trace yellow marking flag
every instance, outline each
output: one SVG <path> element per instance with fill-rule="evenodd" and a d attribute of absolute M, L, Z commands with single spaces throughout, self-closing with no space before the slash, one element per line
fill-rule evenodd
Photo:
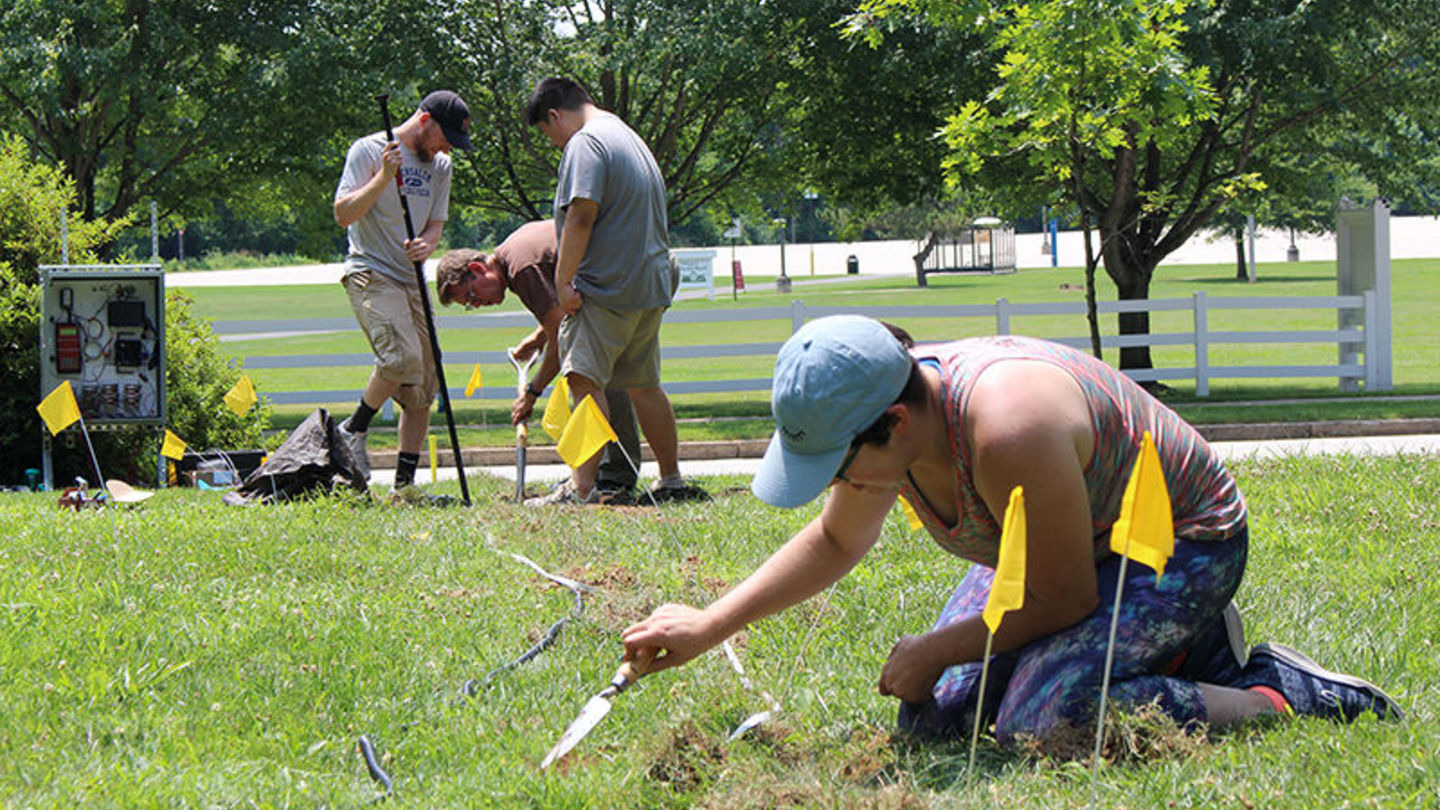
<path fill-rule="evenodd" d="M 253 385 L 248 375 L 243 374 L 237 382 L 224 396 L 223 401 L 229 408 L 239 416 L 243 416 L 258 402 Z"/>
<path fill-rule="evenodd" d="M 166 429 L 161 451 L 162 456 L 178 461 L 182 459 L 187 446 L 186 443 L 170 430 Z"/>
<path fill-rule="evenodd" d="M 1027 530 L 1022 486 L 1017 486 L 1012 491 L 1004 519 L 998 560 L 990 591 L 982 617 L 991 634 L 997 631 L 1006 612 L 1023 607 L 1025 587 Z"/>
<path fill-rule="evenodd" d="M 465 388 L 465 397 L 470 398 L 477 389 L 483 387 L 481 367 L 478 362 L 474 367 Z"/>
<path fill-rule="evenodd" d="M 431 477 L 431 483 L 436 484 L 438 463 L 437 454 L 437 437 L 431 434 L 428 438 L 429 457 Z"/>
<path fill-rule="evenodd" d="M 910 530 L 914 531 L 923 527 L 923 523 L 914 508 L 904 496 L 898 498 L 898 501 L 907 519 Z"/>
<path fill-rule="evenodd" d="M 594 400 L 588 394 L 575 410 L 565 426 L 564 433 L 557 442 L 556 451 L 570 467 L 575 468 L 585 463 L 610 441 L 618 441 L 617 436 Z"/>
<path fill-rule="evenodd" d="M 542 427 L 553 441 L 559 441 L 563 434 L 567 423 L 571 416 L 571 410 L 569 402 L 570 396 L 567 379 L 563 376 L 558 376 L 554 384 L 542 418 Z"/>
<path fill-rule="evenodd" d="M 82 417 L 71 383 L 67 380 L 61 382 L 36 408 L 52 435 L 57 434 Z"/>
<path fill-rule="evenodd" d="M 1156 571 L 1158 581 L 1174 548 L 1174 536 L 1172 508 L 1158 452 L 1148 430 L 1143 437 L 1140 452 L 1124 493 L 1119 516 L 1112 527 L 1110 543 L 1111 550 L 1150 567 Z"/>

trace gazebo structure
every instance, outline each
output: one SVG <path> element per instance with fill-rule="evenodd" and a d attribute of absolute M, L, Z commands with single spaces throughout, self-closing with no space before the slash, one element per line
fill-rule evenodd
<path fill-rule="evenodd" d="M 999 218 L 981 217 L 957 233 L 944 235 L 933 232 L 928 235 L 920 252 L 914 255 L 917 285 L 921 287 L 928 286 L 926 276 L 932 273 L 1014 273 L 1016 269 L 1013 227 L 1004 224 Z"/>

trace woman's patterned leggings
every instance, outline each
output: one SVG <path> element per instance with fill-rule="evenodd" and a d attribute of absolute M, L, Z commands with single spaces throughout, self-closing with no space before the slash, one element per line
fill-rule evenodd
<path fill-rule="evenodd" d="M 1242 580 L 1248 549 L 1248 532 L 1243 527 L 1231 537 L 1217 542 L 1176 540 L 1175 550 L 1158 584 L 1153 569 L 1131 561 L 1127 566 L 1108 701 L 1121 705 L 1139 705 L 1159 698 L 1159 707 L 1180 723 L 1206 719 L 1206 708 L 1196 680 L 1224 685 L 1234 670 L 1220 615 Z M 1003 743 L 1022 733 L 1042 738 L 1057 727 L 1089 725 L 1098 703 L 1121 558 L 1112 555 L 1096 567 L 1100 606 L 1079 623 L 1013 651 L 992 656 L 983 705 L 983 720 L 996 723 L 997 738 Z M 968 736 L 972 730 L 981 663 L 973 662 L 948 668 L 934 688 L 930 703 L 901 705 L 899 726 L 922 736 Z M 937 628 L 983 612 L 994 570 L 973 564 L 935 623 Z M 1183 653 L 1189 656 L 1182 668 L 1177 668 Z"/>

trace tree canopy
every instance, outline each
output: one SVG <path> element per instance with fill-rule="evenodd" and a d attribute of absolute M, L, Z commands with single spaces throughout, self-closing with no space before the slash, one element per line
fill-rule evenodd
<path fill-rule="evenodd" d="M 1212 220 L 1228 202 L 1288 172 L 1287 188 L 1303 187 L 1294 177 L 1315 171 L 1302 160 L 1305 150 L 1323 144 L 1386 195 L 1401 196 L 1440 187 L 1435 154 L 1440 46 L 1434 4 L 1415 0 L 1388 0 L 1365 4 L 1334 0 L 1261 4 L 1245 0 L 1049 0 L 1034 3 L 924 0 L 869 0 L 851 20 L 851 30 L 875 41 L 884 36 L 876 22 L 907 15 L 936 25 L 983 31 L 990 37 L 994 82 L 956 107 L 945 128 L 947 176 L 952 183 L 976 182 L 1020 196 L 1042 192 L 1053 202 L 1072 204 L 1098 229 L 1104 266 L 1121 299 L 1145 298 L 1156 265 Z M 1120 315 L 1121 334 L 1148 332 L 1147 315 Z M 1149 349 L 1122 349 L 1122 367 L 1149 367 Z"/>

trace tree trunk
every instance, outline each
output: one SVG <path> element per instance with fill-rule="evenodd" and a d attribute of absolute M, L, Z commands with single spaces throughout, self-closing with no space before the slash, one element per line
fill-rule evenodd
<path fill-rule="evenodd" d="M 1090 226 L 1088 213 L 1082 212 L 1081 217 L 1085 258 L 1085 293 L 1087 322 L 1090 334 L 1092 355 L 1103 361 L 1103 351 L 1098 322 L 1098 312 L 1095 287 L 1095 272 L 1098 261 L 1092 246 L 1092 230 Z"/>
<path fill-rule="evenodd" d="M 1134 273 L 1126 283 L 1116 282 L 1117 286 L 1118 299 L 1122 301 L 1143 300 L 1148 299 L 1150 271 Z M 1122 312 L 1117 314 L 1119 335 L 1150 335 L 1150 321 L 1148 312 Z M 1149 345 L 1148 346 L 1122 347 L 1120 351 L 1120 366 L 1121 370 L 1152 369 L 1153 364 Z"/>
<path fill-rule="evenodd" d="M 1243 233 L 1237 233 L 1235 237 L 1236 259 L 1236 279 L 1240 281 L 1248 281 L 1248 272 L 1246 252 Z"/>
<path fill-rule="evenodd" d="M 1149 286 L 1157 260 L 1153 258 L 1153 246 L 1133 244 L 1134 234 L 1120 233 L 1106 233 L 1102 227 L 1101 253 L 1107 273 L 1115 284 L 1119 301 L 1148 300 Z M 1122 312 L 1117 314 L 1119 336 L 1150 334 L 1149 312 Z M 1123 370 L 1153 369 L 1149 346 L 1121 347 L 1119 367 Z"/>

